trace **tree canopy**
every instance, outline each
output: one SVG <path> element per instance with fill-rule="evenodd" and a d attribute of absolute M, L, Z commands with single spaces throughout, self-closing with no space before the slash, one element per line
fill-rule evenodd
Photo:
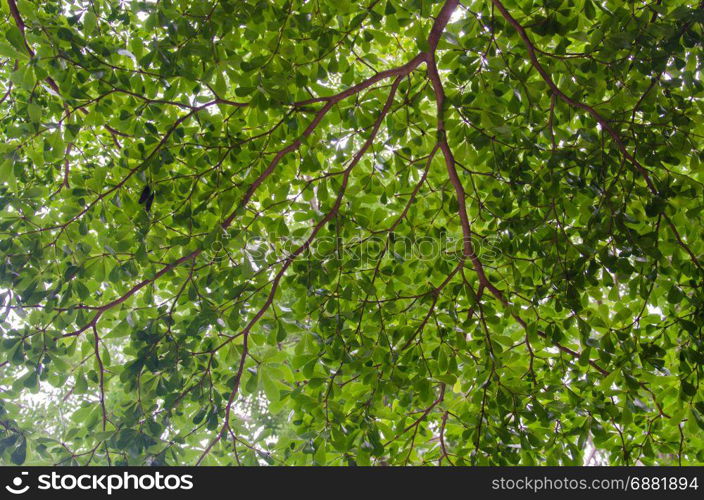
<path fill-rule="evenodd" d="M 0 462 L 22 464 L 387 465 L 583 464 L 587 449 L 609 464 L 704 464 L 704 228 L 703 5 L 688 0 L 363 0 L 158 0 L 8 0 L 2 4 L 0 56 Z"/>

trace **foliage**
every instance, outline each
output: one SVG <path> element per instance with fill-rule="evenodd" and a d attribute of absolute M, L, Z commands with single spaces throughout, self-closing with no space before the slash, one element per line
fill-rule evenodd
<path fill-rule="evenodd" d="M 611 464 L 704 464 L 704 275 L 703 102 L 702 5 L 688 0 L 453 0 L 163 1 L 11 0 L 3 5 L 0 43 L 0 287 L 3 319 L 0 349 L 0 458 L 3 463 L 52 464 L 582 464 L 588 442 Z"/>

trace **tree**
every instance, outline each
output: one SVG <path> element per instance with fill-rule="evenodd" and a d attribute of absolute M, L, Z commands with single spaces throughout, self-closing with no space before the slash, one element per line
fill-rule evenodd
<path fill-rule="evenodd" d="M 684 0 L 507 0 L 223 1 L 7 0 L 1 29 L 0 282 L 3 316 L 0 350 L 0 456 L 5 464 L 454 464 L 582 464 L 589 446 L 609 464 L 695 464 L 704 462 L 704 288 L 703 161 L 702 4 Z"/>

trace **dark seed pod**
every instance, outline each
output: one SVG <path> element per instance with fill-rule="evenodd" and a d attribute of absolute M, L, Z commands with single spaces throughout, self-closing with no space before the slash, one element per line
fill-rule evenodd
<path fill-rule="evenodd" d="M 151 190 L 148 185 L 143 188 L 143 189 L 140 196 L 139 201 L 140 204 L 145 203 L 149 197 L 151 193 Z"/>
<path fill-rule="evenodd" d="M 146 202 L 145 208 L 148 213 L 150 211 L 155 197 L 155 193 L 152 192 L 151 194 L 146 201 Z"/>

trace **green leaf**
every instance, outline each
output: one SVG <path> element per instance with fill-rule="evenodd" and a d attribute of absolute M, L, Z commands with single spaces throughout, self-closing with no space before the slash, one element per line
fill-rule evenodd
<path fill-rule="evenodd" d="M 86 11 L 86 12 L 83 18 L 83 25 L 84 35 L 88 36 L 93 33 L 96 27 L 97 22 L 97 18 L 94 12 L 90 9 Z"/>
<path fill-rule="evenodd" d="M 12 463 L 16 465 L 21 465 L 25 462 L 27 454 L 27 442 L 23 435 L 19 441 L 19 443 L 15 449 L 12 453 L 10 457 Z"/>
<path fill-rule="evenodd" d="M 42 110 L 40 106 L 34 103 L 28 103 L 27 108 L 28 116 L 33 123 L 39 123 L 42 117 Z"/>

